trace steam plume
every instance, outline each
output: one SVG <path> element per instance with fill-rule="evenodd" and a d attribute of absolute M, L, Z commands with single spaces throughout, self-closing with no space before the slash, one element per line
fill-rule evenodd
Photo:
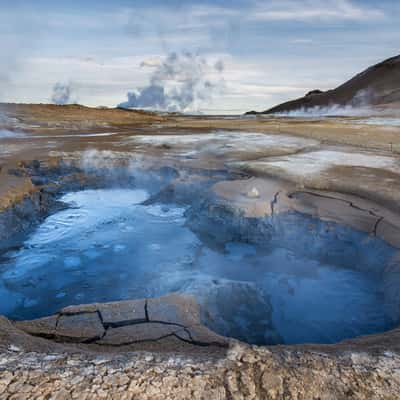
<path fill-rule="evenodd" d="M 333 117 L 338 116 L 349 117 L 366 116 L 375 114 L 378 112 L 370 107 L 374 100 L 374 95 L 373 90 L 365 89 L 357 92 L 348 104 L 338 104 L 332 103 L 325 106 L 303 107 L 291 111 L 275 113 L 274 115 L 284 117 Z"/>
<path fill-rule="evenodd" d="M 185 52 L 180 54 L 174 53 L 169 54 L 165 61 L 154 66 L 155 70 L 151 76 L 149 84 L 145 87 L 139 88 L 127 94 L 128 100 L 118 105 L 119 107 L 130 108 L 144 108 L 175 112 L 196 111 L 200 102 L 210 99 L 214 93 L 223 87 L 223 83 L 222 74 L 224 70 L 224 63 L 220 60 L 212 64 L 204 58 L 189 52 Z M 147 62 L 143 62 L 141 66 L 149 66 Z"/>
<path fill-rule="evenodd" d="M 68 84 L 64 84 L 59 82 L 54 85 L 51 101 L 52 99 L 52 103 L 59 105 L 64 105 L 68 104 L 72 102 L 71 98 L 72 92 L 71 86 Z"/>

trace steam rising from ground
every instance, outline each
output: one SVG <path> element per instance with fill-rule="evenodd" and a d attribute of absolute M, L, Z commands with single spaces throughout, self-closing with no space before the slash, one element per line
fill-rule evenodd
<path fill-rule="evenodd" d="M 51 99 L 52 103 L 59 105 L 64 105 L 72 103 L 72 89 L 70 84 L 65 84 L 58 82 L 54 85 Z"/>
<path fill-rule="evenodd" d="M 26 136 L 23 133 L 19 132 L 17 132 L 5 129 L 0 129 L 0 139 L 6 139 L 21 138 Z"/>
<path fill-rule="evenodd" d="M 292 111 L 277 113 L 273 114 L 276 116 L 283 117 L 302 117 L 306 118 L 321 117 L 341 117 L 339 116 L 348 117 L 355 117 L 359 116 L 362 117 L 377 113 L 367 107 L 359 108 L 349 105 L 340 105 L 334 104 L 329 106 L 317 106 L 310 108 L 302 107 L 298 109 Z"/>
<path fill-rule="evenodd" d="M 107 150 L 88 149 L 82 153 L 80 161 L 80 166 L 84 171 L 89 172 L 97 170 L 111 169 L 126 162 L 128 160 L 129 164 L 133 161 L 134 157 L 132 154 L 124 152 L 119 152 Z"/>
<path fill-rule="evenodd" d="M 174 53 L 169 54 L 163 62 L 143 62 L 140 66 L 145 67 L 155 68 L 148 85 L 127 93 L 128 100 L 118 105 L 119 107 L 130 108 L 140 108 L 174 112 L 192 112 L 197 110 L 200 103 L 210 99 L 215 93 L 223 88 L 223 81 L 222 74 L 224 70 L 224 65 L 221 60 L 211 63 L 204 58 L 196 54 L 189 52 L 185 52 L 180 54 Z"/>
<path fill-rule="evenodd" d="M 273 115 L 284 117 L 332 117 L 336 116 L 338 117 L 342 116 L 347 117 L 361 117 L 376 114 L 376 110 L 371 109 L 371 104 L 374 104 L 374 91 L 367 89 L 365 90 L 361 90 L 357 92 L 351 101 L 346 104 L 337 104 L 333 103 L 326 106 L 302 107 L 292 111 L 277 113 Z"/>
<path fill-rule="evenodd" d="M 18 120 L 15 118 L 11 118 L 7 115 L 1 112 L 0 113 L 0 139 L 9 139 L 20 138 L 25 137 L 25 134 L 19 131 L 18 128 Z"/>
<path fill-rule="evenodd" d="M 372 117 L 372 118 L 360 120 L 355 122 L 357 123 L 371 125 L 385 126 L 394 127 L 400 127 L 400 118 L 380 117 Z"/>

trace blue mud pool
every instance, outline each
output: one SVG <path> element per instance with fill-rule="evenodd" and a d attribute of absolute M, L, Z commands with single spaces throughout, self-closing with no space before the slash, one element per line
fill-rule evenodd
<path fill-rule="evenodd" d="M 172 204 L 154 205 L 141 205 L 150 196 L 145 190 L 123 189 L 100 189 L 65 194 L 62 199 L 69 207 L 50 216 L 28 237 L 21 248 L 6 252 L 0 260 L 0 313 L 12 319 L 31 319 L 53 314 L 66 305 L 151 297 L 177 292 L 195 296 L 201 306 L 203 322 L 219 333 L 257 344 L 288 343 L 329 343 L 360 335 L 383 331 L 388 328 L 379 280 L 355 269 L 342 268 L 302 257 L 282 247 L 269 248 L 238 242 L 228 242 L 222 246 L 210 248 L 186 225 L 185 207 Z"/>

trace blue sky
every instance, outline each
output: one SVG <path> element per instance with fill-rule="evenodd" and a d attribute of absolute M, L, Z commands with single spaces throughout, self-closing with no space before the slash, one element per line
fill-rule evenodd
<path fill-rule="evenodd" d="M 148 85 L 158 68 L 171 53 L 189 52 L 206 61 L 195 78 L 196 85 L 201 80 L 214 83 L 208 96 L 199 96 L 186 111 L 242 112 L 251 109 L 262 110 L 279 102 L 299 96 L 312 89 L 327 89 L 337 85 L 369 65 L 399 53 L 400 33 L 400 1 L 323 0 L 203 1 L 162 1 L 96 0 L 58 2 L 46 0 L 24 1 L 0 1 L 0 101 L 50 102 L 54 85 L 60 82 L 71 86 L 72 100 L 92 106 L 102 105 L 113 106 L 125 100 L 127 92 L 137 90 Z M 184 70 L 166 80 L 168 90 L 181 84 L 188 72 Z M 212 66 L 219 61 L 224 65 L 223 71 L 216 72 Z"/>

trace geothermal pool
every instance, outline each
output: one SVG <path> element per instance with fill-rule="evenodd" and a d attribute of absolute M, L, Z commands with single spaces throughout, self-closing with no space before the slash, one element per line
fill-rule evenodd
<path fill-rule="evenodd" d="M 389 327 L 379 280 L 374 272 L 363 272 L 361 268 L 350 268 L 328 261 L 305 257 L 308 251 L 298 252 L 286 246 L 248 243 L 238 240 L 212 244 L 190 229 L 187 223 L 188 207 L 174 204 L 141 204 L 150 197 L 145 189 L 96 189 L 65 194 L 61 199 L 68 207 L 50 216 L 27 238 L 22 247 L 5 253 L 0 260 L 0 313 L 12 319 L 31 319 L 53 314 L 66 305 L 161 296 L 173 292 L 193 295 L 201 306 L 203 322 L 218 333 L 256 344 L 295 343 L 330 343 L 360 335 L 384 331 Z M 356 264 L 359 260 L 352 258 L 351 263 Z"/>

